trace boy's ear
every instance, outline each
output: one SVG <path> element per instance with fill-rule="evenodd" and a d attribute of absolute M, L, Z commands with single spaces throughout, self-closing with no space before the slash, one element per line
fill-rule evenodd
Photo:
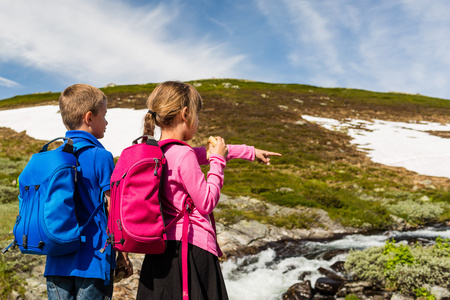
<path fill-rule="evenodd" d="M 84 123 L 89 126 L 91 125 L 92 116 L 92 112 L 90 111 L 88 111 L 88 112 L 84 114 L 83 119 L 83 123 Z"/>

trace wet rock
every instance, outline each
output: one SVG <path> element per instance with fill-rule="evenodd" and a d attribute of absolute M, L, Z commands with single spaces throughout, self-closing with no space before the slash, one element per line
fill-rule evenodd
<path fill-rule="evenodd" d="M 318 278 L 315 284 L 315 291 L 318 292 L 323 295 L 334 295 L 343 287 L 345 282 L 341 280 L 334 279 L 326 277 L 322 277 Z"/>
<path fill-rule="evenodd" d="M 331 250 L 325 253 L 322 258 L 327 261 L 331 260 L 333 258 L 338 255 L 343 254 L 345 254 L 349 252 L 349 250 L 345 249 L 333 249 L 335 250 Z"/>
<path fill-rule="evenodd" d="M 304 281 L 304 280 L 306 276 L 309 276 L 313 273 L 310 271 L 306 271 L 304 272 L 303 272 L 299 275 L 298 280 L 300 281 Z"/>
<path fill-rule="evenodd" d="M 293 270 L 297 268 L 296 266 L 293 265 L 287 266 L 286 270 L 281 273 L 284 274 L 288 273 L 288 272 Z"/>
<path fill-rule="evenodd" d="M 333 279 L 339 281 L 345 282 L 346 280 L 345 278 L 337 274 L 332 271 L 326 269 L 322 267 L 321 266 L 318 270 L 320 273 L 331 279 Z"/>
<path fill-rule="evenodd" d="M 345 261 L 338 261 L 336 262 L 329 267 L 336 272 L 338 272 L 343 273 L 345 270 Z"/>
<path fill-rule="evenodd" d="M 289 300 L 303 300 L 312 299 L 313 295 L 312 289 L 311 286 L 311 282 L 308 280 L 293 285 L 289 288 L 287 292 L 282 295 L 282 299 Z"/>

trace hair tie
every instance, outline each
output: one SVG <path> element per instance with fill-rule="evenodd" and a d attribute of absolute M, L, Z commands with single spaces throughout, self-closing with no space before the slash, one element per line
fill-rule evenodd
<path fill-rule="evenodd" d="M 150 113 L 155 119 L 156 121 L 157 113 L 151 110 L 147 110 L 149 111 L 146 113 Z"/>

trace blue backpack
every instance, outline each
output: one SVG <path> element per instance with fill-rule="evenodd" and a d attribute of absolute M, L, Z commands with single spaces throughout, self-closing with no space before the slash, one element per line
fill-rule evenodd
<path fill-rule="evenodd" d="M 75 152 L 88 147 L 95 147 L 89 142 L 77 144 L 77 148 L 74 152 L 73 140 L 66 138 L 56 138 L 43 146 L 39 153 L 34 154 L 19 177 L 19 212 L 13 229 L 14 239 L 12 243 L 1 252 L 5 253 L 11 247 L 18 246 L 22 253 L 55 256 L 68 254 L 77 251 L 85 238 L 82 234 L 84 226 L 89 223 L 102 207 L 103 202 L 96 208 L 86 223 L 82 227 L 78 222 L 75 212 L 77 172 L 80 171 Z M 48 146 L 52 143 L 61 139 L 65 140 L 64 145 L 54 150 L 48 151 Z"/>

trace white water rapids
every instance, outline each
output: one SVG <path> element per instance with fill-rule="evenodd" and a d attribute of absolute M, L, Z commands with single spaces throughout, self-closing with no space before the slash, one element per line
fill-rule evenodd
<path fill-rule="evenodd" d="M 280 258 L 275 250 L 270 248 L 257 254 L 227 261 L 222 264 L 222 268 L 230 300 L 243 299 L 244 294 L 246 300 L 268 299 L 267 300 L 281 299 L 281 295 L 292 285 L 300 281 L 299 277 L 306 272 L 310 273 L 302 280 L 310 280 L 313 287 L 317 279 L 324 276 L 317 271 L 320 266 L 328 270 L 336 261 L 345 261 L 347 254 L 340 254 L 329 260 L 322 259 L 321 255 L 328 251 L 338 249 L 362 249 L 375 246 L 383 246 L 388 238 L 394 238 L 397 242 L 414 237 L 433 240 L 440 236 L 444 238 L 450 238 L 450 228 L 438 232 L 434 227 L 410 232 L 387 232 L 375 235 L 350 235 L 340 239 L 328 242 L 291 242 L 299 245 L 299 256 Z M 284 247 L 293 247 L 288 244 Z"/>

